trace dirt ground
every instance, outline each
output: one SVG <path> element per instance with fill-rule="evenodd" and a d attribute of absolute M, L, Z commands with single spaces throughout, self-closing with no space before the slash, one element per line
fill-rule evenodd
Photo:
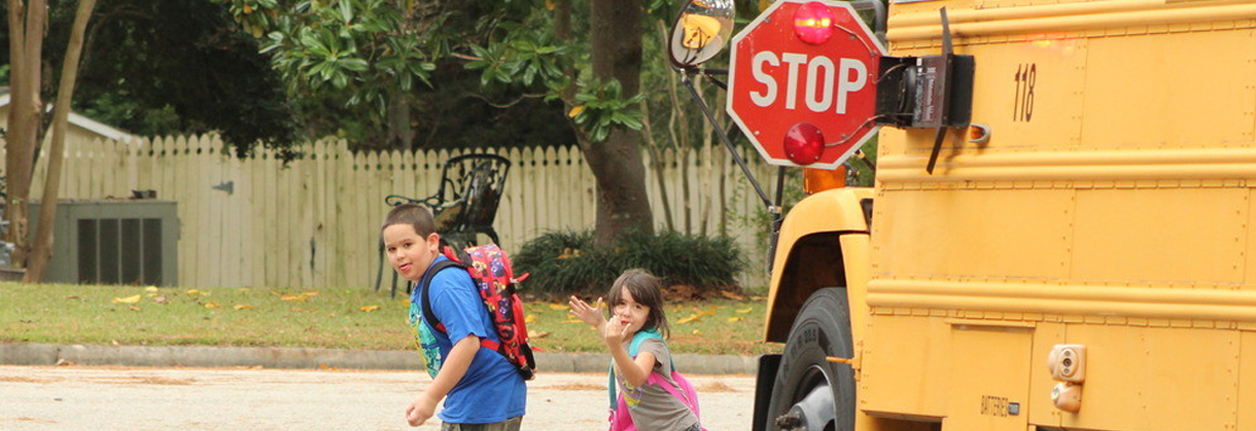
<path fill-rule="evenodd" d="M 0 429 L 18 431 L 82 429 L 102 430 L 304 430 L 410 430 L 404 419 L 404 410 L 416 394 L 430 382 L 425 373 L 333 370 L 205 369 L 192 368 L 60 367 L 0 366 Z M 522 425 L 524 430 L 605 430 L 607 414 L 606 376 L 602 374 L 565 374 L 543 373 L 529 384 L 528 410 Z M 688 376 L 699 392 L 704 427 L 713 431 L 750 430 L 754 389 L 754 376 Z M 416 429 L 437 431 L 440 425 L 434 421 Z"/>

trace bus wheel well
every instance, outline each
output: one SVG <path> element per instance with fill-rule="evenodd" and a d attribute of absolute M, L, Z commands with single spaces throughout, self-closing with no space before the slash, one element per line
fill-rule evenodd
<path fill-rule="evenodd" d="M 826 287 L 846 287 L 846 282 L 842 254 L 837 232 L 826 232 L 805 236 L 794 243 L 783 269 L 779 284 L 775 290 L 772 314 L 768 320 L 767 341 L 785 342 L 796 317 L 806 301 L 814 292 Z"/>

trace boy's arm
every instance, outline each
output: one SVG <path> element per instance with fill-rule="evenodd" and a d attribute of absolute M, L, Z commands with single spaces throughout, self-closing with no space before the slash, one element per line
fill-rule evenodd
<path fill-rule="evenodd" d="M 465 337 L 458 341 L 450 351 L 437 376 L 428 388 L 416 399 L 407 413 L 407 418 L 411 426 L 419 426 L 433 415 L 435 407 L 462 378 L 471 364 L 480 346 L 480 339 L 473 334 Z"/>

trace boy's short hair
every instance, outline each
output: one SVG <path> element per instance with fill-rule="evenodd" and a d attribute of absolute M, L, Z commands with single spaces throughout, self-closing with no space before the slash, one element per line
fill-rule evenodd
<path fill-rule="evenodd" d="M 388 227 L 397 224 L 406 224 L 411 225 L 417 234 L 425 238 L 436 232 L 434 219 L 431 210 L 424 206 L 412 203 L 407 203 L 393 208 L 387 215 L 381 227 L 381 232 Z"/>

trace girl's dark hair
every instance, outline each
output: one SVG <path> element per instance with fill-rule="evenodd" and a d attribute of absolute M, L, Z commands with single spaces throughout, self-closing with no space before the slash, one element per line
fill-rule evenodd
<path fill-rule="evenodd" d="M 665 339 L 670 334 L 670 330 L 664 308 L 664 303 L 661 280 L 643 269 L 629 269 L 619 276 L 610 289 L 607 295 L 607 313 L 609 319 L 615 306 L 623 302 L 622 290 L 626 288 L 637 303 L 650 307 L 650 312 L 642 329 L 656 328 Z"/>

